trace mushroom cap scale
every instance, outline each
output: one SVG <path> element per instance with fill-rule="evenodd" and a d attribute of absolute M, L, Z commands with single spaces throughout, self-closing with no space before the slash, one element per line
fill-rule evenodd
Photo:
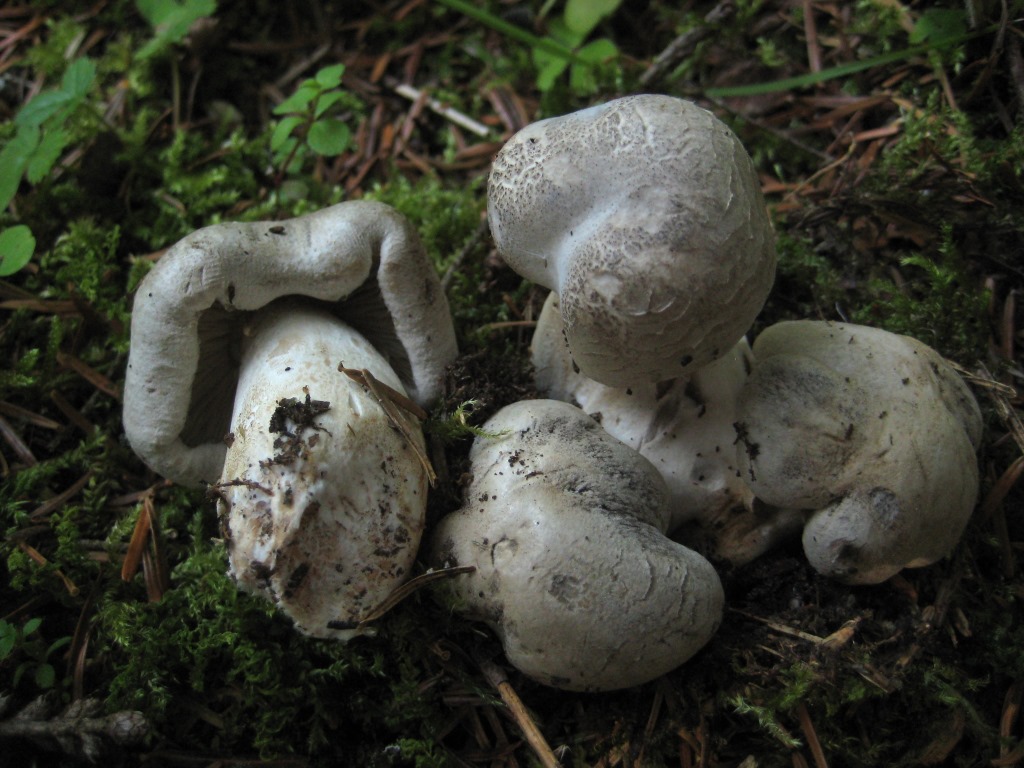
<path fill-rule="evenodd" d="M 607 690 L 637 685 L 669 671 L 696 653 L 713 634 L 721 619 L 723 593 L 716 573 L 704 558 L 663 535 L 669 519 L 663 482 L 651 463 L 609 435 L 580 410 L 566 403 L 537 399 L 502 408 L 483 428 L 498 438 L 475 440 L 471 454 L 473 477 L 463 508 L 443 519 L 433 535 L 429 558 L 433 565 L 475 565 L 476 571 L 453 580 L 447 585 L 456 604 L 469 615 L 487 622 L 499 634 L 509 661 L 526 674 L 546 684 L 569 690 Z"/>
<path fill-rule="evenodd" d="M 227 430 L 237 379 L 243 328 L 250 320 L 249 314 L 284 296 L 301 296 L 311 303 L 322 303 L 368 338 L 383 353 L 413 399 L 427 405 L 440 391 L 443 368 L 456 354 L 454 330 L 439 281 L 410 223 L 392 208 L 377 202 L 347 202 L 290 221 L 219 224 L 197 231 L 169 249 L 137 289 L 132 320 L 132 340 L 125 385 L 124 424 L 131 447 L 155 470 L 177 483 L 213 482 L 220 474 L 224 459 L 223 435 Z"/>
<path fill-rule="evenodd" d="M 763 331 L 753 346 L 756 364 L 739 400 L 737 449 L 741 472 L 758 498 L 774 506 L 811 510 L 803 535 L 805 553 L 818 571 L 852 583 L 878 583 L 906 567 L 925 566 L 948 554 L 962 534 L 979 492 L 976 451 L 982 428 L 980 411 L 968 388 L 938 353 L 915 339 L 864 326 L 810 321 L 779 323 Z"/>
<path fill-rule="evenodd" d="M 307 634 L 345 640 L 355 635 L 357 623 L 376 607 L 411 573 L 424 525 L 427 479 L 415 452 L 376 401 L 364 388 L 337 370 L 338 362 L 371 372 L 380 381 L 401 392 L 403 383 L 369 342 L 326 311 L 278 303 L 261 313 L 247 340 L 223 476 L 217 486 L 219 509 L 226 533 L 231 574 L 242 588 L 272 600 Z M 417 429 L 409 431 L 423 451 L 422 436 Z"/>
<path fill-rule="evenodd" d="M 749 327 L 768 294 L 776 270 L 773 236 L 754 167 L 735 135 L 713 115 L 691 103 L 667 96 L 637 95 L 527 126 L 508 142 L 495 159 L 488 187 L 488 219 L 498 250 L 516 272 L 559 293 L 568 343 L 575 362 L 587 377 L 615 387 L 675 378 L 724 354 Z"/>

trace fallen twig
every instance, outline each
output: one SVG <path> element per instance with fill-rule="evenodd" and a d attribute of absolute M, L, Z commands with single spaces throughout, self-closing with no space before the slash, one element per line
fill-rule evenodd
<path fill-rule="evenodd" d="M 559 768 L 560 764 L 532 717 L 508 680 L 503 670 L 491 661 L 480 661 L 481 670 L 488 681 L 498 692 L 521 731 L 538 759 L 545 768 Z"/>

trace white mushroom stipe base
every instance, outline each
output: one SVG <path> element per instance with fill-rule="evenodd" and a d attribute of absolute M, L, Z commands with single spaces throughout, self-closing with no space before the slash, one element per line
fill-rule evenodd
<path fill-rule="evenodd" d="M 973 509 L 978 494 L 978 470 L 975 452 L 981 437 L 982 422 L 978 405 L 963 381 L 935 351 L 916 340 L 877 329 L 840 323 L 800 321 L 775 324 L 762 333 L 753 346 L 756 362 L 749 381 L 740 395 L 737 422 L 739 462 L 743 476 L 757 497 L 774 506 L 807 510 L 810 517 L 803 531 L 803 547 L 815 570 L 852 584 L 880 583 L 904 568 L 929 565 L 949 553 L 959 539 Z"/>
<path fill-rule="evenodd" d="M 475 565 L 475 572 L 451 580 L 448 587 L 457 610 L 487 623 L 500 635 L 509 662 L 541 683 L 569 690 L 608 690 L 634 686 L 657 677 L 685 662 L 709 640 L 721 621 L 724 597 L 718 575 L 703 557 L 664 536 L 669 517 L 665 486 L 655 468 L 644 458 L 603 431 L 593 419 L 567 403 L 539 399 L 506 406 L 482 427 L 498 437 L 475 439 L 471 454 L 473 480 L 466 493 L 466 506 L 442 520 L 432 538 L 429 558 L 433 566 Z"/>
<path fill-rule="evenodd" d="M 754 497 L 740 476 L 736 464 L 734 423 L 736 398 L 746 380 L 752 360 L 749 345 L 743 339 L 723 356 L 688 376 L 657 383 L 638 382 L 627 387 L 610 387 L 588 378 L 574 368 L 565 337 L 557 294 L 551 293 L 543 306 L 533 337 L 532 354 L 537 390 L 547 397 L 573 403 L 595 418 L 608 433 L 643 455 L 658 469 L 667 485 L 671 515 L 669 530 L 674 531 L 684 523 L 697 521 L 712 527 L 730 516 L 734 510 L 749 510 Z"/>
<path fill-rule="evenodd" d="M 665 96 L 639 94 L 530 125 L 513 136 L 495 158 L 488 184 L 488 219 L 497 248 L 513 270 L 559 294 L 567 342 L 576 365 L 587 377 L 616 388 L 675 379 L 723 355 L 746 333 L 768 295 L 776 271 L 773 235 L 753 165 L 736 136 L 712 114 L 687 101 Z"/>
<path fill-rule="evenodd" d="M 427 483 L 425 470 L 407 439 L 393 426 L 383 408 L 364 388 L 337 370 L 339 360 L 354 368 L 369 370 L 376 379 L 401 392 L 402 384 L 381 355 L 359 334 L 327 312 L 284 304 L 266 310 L 248 331 L 223 475 L 217 488 L 221 518 L 228 547 L 231 574 L 242 588 L 269 598 L 291 617 L 299 629 L 314 636 L 346 640 L 356 635 L 358 622 L 379 605 L 411 573 L 423 529 Z M 422 450 L 422 436 L 416 423 L 411 431 Z"/>

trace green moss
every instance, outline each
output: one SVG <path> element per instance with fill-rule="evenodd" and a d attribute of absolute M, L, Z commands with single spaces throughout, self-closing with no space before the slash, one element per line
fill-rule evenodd
<path fill-rule="evenodd" d="M 365 197 L 391 205 L 406 216 L 419 234 L 435 267 L 442 274 L 448 269 L 479 227 L 485 203 L 481 178 L 467 187 L 455 188 L 445 186 L 438 177 L 425 176 L 413 183 L 401 175 L 397 175 L 388 184 L 376 184 Z"/>
<path fill-rule="evenodd" d="M 966 264 L 952 240 L 953 228 L 946 225 L 943 232 L 943 240 L 936 255 L 912 254 L 901 261 L 909 278 L 906 284 L 900 287 L 887 280 L 877 279 L 870 286 L 875 299 L 854 312 L 852 319 L 856 322 L 872 325 L 919 339 L 949 357 L 969 365 L 976 361 L 980 350 L 984 350 L 988 336 L 987 315 L 989 297 L 985 291 L 978 288 L 978 280 L 968 272 Z"/>
<path fill-rule="evenodd" d="M 189 529 L 194 544 L 188 556 L 172 570 L 172 587 L 157 604 L 145 602 L 135 586 L 125 594 L 108 594 L 98 610 L 98 623 L 106 661 L 116 666 L 109 687 L 110 706 L 141 708 L 152 716 L 154 725 L 167 738 L 188 742 L 213 727 L 221 749 L 256 748 L 261 754 L 274 755 L 306 751 L 309 742 L 322 743 L 336 715 L 326 710 L 325 703 L 336 697 L 328 689 L 343 690 L 352 676 L 371 668 L 371 657 L 360 647 L 316 642 L 299 636 L 265 601 L 242 594 L 226 574 L 223 548 L 204 539 L 204 511 L 199 511 Z"/>

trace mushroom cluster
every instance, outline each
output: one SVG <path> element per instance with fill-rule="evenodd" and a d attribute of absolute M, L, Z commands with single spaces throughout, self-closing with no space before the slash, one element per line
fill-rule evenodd
<path fill-rule="evenodd" d="M 710 562 L 677 540 L 691 523 L 711 533 L 717 557 L 737 564 L 751 560 L 785 537 L 802 534 L 808 560 L 823 574 L 852 583 L 873 583 L 948 555 L 966 525 L 978 491 L 979 409 L 969 390 L 937 352 L 910 338 L 845 323 L 791 322 L 769 327 L 750 347 L 745 337 L 771 289 L 776 263 L 772 230 L 753 165 L 736 136 L 711 114 L 681 99 L 641 94 L 528 126 L 509 140 L 495 160 L 488 184 L 488 219 L 497 248 L 513 270 L 551 290 L 534 334 L 532 355 L 540 399 L 508 405 L 489 420 L 470 450 L 471 471 L 461 508 L 439 520 L 424 557 L 431 567 L 461 567 L 447 589 L 453 608 L 494 628 L 512 665 L 545 684 L 572 690 L 605 690 L 641 684 L 681 664 L 704 647 L 721 621 L 724 590 Z M 442 370 L 457 354 L 446 298 L 411 225 L 386 205 L 353 201 L 284 223 L 218 225 L 196 232 L 170 249 L 139 288 L 134 312 L 123 421 L 132 446 L 155 471 L 181 483 L 207 483 L 217 495 L 233 576 L 242 587 L 273 600 L 305 633 L 346 640 L 366 630 L 366 620 L 412 572 L 423 532 L 427 489 L 433 478 L 419 421 L 440 392 Z"/>

